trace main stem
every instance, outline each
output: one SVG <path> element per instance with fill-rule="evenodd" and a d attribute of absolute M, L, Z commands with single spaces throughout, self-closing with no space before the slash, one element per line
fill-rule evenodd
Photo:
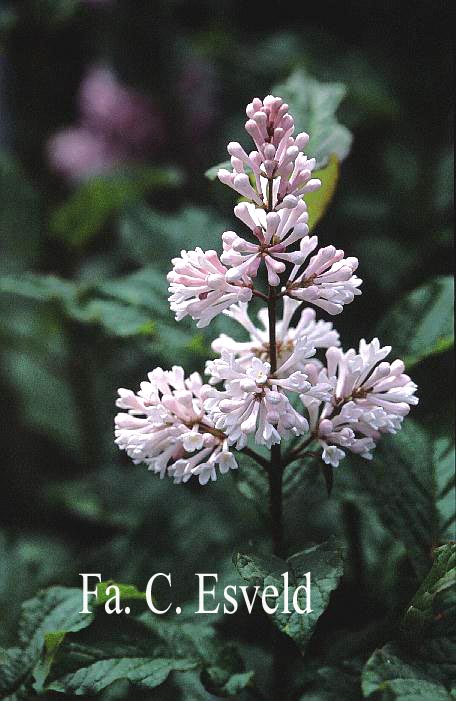
<path fill-rule="evenodd" d="M 279 443 L 271 447 L 271 453 L 268 473 L 269 479 L 269 489 L 270 511 L 272 531 L 273 553 L 281 558 L 284 553 L 282 490 L 283 467 L 281 457 L 281 447 Z M 276 319 L 276 300 L 273 288 L 269 288 L 268 312 L 269 322 L 269 342 L 270 354 L 271 374 L 275 373 L 277 369 Z"/>
<path fill-rule="evenodd" d="M 280 557 L 284 555 L 283 518 L 282 493 L 282 487 L 283 469 L 281 457 L 281 448 L 279 443 L 271 447 L 271 452 L 270 463 L 268 472 L 269 478 L 269 488 L 270 510 L 272 529 L 273 553 Z M 276 312 L 277 298 L 274 287 L 269 286 L 268 303 L 269 333 L 269 356 L 272 376 L 277 370 Z M 273 181 L 269 180 L 267 195 L 268 193 L 267 212 L 273 211 Z"/>
<path fill-rule="evenodd" d="M 284 557 L 284 538 L 282 492 L 283 474 L 284 468 L 282 464 L 280 443 L 271 447 L 271 452 L 268 472 L 269 482 L 269 499 L 272 535 L 273 553 L 279 557 Z M 286 680 L 285 674 L 286 662 L 283 646 L 282 634 L 275 628 L 273 634 L 273 698 L 277 699 L 284 695 Z M 276 336 L 277 296 L 274 288 L 269 285 L 268 298 L 269 342 L 269 357 L 272 376 L 277 370 L 277 343 Z M 268 184 L 268 211 L 273 211 L 273 184 L 271 179 Z"/>

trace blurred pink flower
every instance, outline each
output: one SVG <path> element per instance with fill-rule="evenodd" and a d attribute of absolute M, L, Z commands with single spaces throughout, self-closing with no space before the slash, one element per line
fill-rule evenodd
<path fill-rule="evenodd" d="M 158 145 L 163 141 L 164 133 L 162 117 L 158 109 L 150 98 L 129 87 L 122 85 L 110 69 L 99 66 L 93 66 L 89 70 L 82 82 L 79 93 L 79 106 L 83 122 L 90 127 L 123 139 L 135 147 L 141 148 L 152 145 Z"/>
<path fill-rule="evenodd" d="M 120 83 L 109 68 L 93 66 L 89 70 L 80 87 L 78 99 L 80 116 L 76 125 L 60 130 L 49 139 L 46 149 L 50 168 L 72 182 L 110 171 L 117 166 L 142 161 L 146 155 L 162 145 L 164 138 L 163 120 L 158 109 L 150 98 Z"/>
<path fill-rule="evenodd" d="M 125 161 L 127 157 L 126 151 L 120 144 L 112 143 L 99 134 L 81 126 L 65 128 L 55 133 L 49 140 L 47 144 L 47 150 L 48 162 L 53 170 L 70 180 L 80 180 L 95 175 L 110 171 L 117 165 Z"/>

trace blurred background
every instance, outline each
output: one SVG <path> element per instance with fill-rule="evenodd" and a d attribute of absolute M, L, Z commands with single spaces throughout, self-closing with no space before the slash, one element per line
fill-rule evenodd
<path fill-rule="evenodd" d="M 207 1 L 28 0 L 0 5 L 0 343 L 3 446 L 0 479 L 0 645 L 14 642 L 20 602 L 48 583 L 78 585 L 78 571 L 94 571 L 142 587 L 152 572 L 174 570 L 178 590 L 185 599 L 187 573 L 216 571 L 230 578 L 232 551 L 265 538 L 264 516 L 250 499 L 252 486 L 228 476 L 207 488 L 165 484 L 123 458 L 113 446 L 112 426 L 118 386 L 136 388 L 150 368 L 177 363 L 201 371 L 223 321 L 200 333 L 191 322 L 176 324 L 168 308 L 165 275 L 180 248 L 218 248 L 220 233 L 232 223 L 233 193 L 204 173 L 226 158 L 226 143 L 243 139 L 244 105 L 291 79 L 297 93 L 306 90 L 306 79 L 329 85 L 338 122 L 353 134 L 352 150 L 342 164 L 338 190 L 316 233 L 323 244 L 333 243 L 359 258 L 364 294 L 335 321 L 345 347 L 384 328 L 383 341 L 411 360 L 411 374 L 420 386 L 420 405 L 414 413 L 417 431 L 430 429 L 437 438 L 451 431 L 450 287 L 452 240 L 452 70 L 450 42 L 451 3 L 427 0 L 328 2 L 271 5 L 269 10 L 233 0 Z M 363 532 L 373 551 L 360 560 L 358 529 L 362 518 L 353 505 L 349 460 L 337 474 L 331 503 L 317 474 L 304 496 L 295 490 L 287 507 L 291 542 L 299 546 L 300 534 L 318 541 L 333 531 L 351 536 L 358 543 L 336 618 L 322 624 L 325 639 L 342 626 L 359 630 L 384 616 L 385 599 L 393 610 L 414 587 L 409 571 L 397 591 L 378 575 L 385 552 L 392 556 L 393 538 L 379 521 Z M 253 655 L 260 642 L 245 623 L 226 633 L 240 639 Z M 210 698 L 178 682 L 161 692 L 164 698 Z M 254 665 L 266 674 L 268 657 L 259 651 Z M 295 115 L 298 131 L 312 129 L 299 111 Z M 345 612 L 354 601 L 361 602 L 350 620 Z M 116 698 L 130 698 L 122 686 Z M 418 325 L 423 335 L 410 342 Z M 14 605 L 6 594 L 15 589 Z"/>

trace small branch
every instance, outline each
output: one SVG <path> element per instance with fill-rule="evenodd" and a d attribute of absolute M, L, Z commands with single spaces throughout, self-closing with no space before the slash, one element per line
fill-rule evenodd
<path fill-rule="evenodd" d="M 269 472 L 270 465 L 268 461 L 255 451 L 248 447 L 244 447 L 240 452 L 243 452 L 254 460 L 267 471 Z"/>
<path fill-rule="evenodd" d="M 301 453 L 315 440 L 315 436 L 313 434 L 303 442 L 287 453 L 285 457 L 285 466 L 289 465 L 292 462 L 299 457 L 301 457 Z M 313 455 L 315 454 L 309 451 L 306 453 L 309 455 Z"/>
<path fill-rule="evenodd" d="M 269 297 L 265 294 L 259 290 L 255 289 L 257 288 L 252 288 L 252 291 L 253 295 L 258 297 L 262 299 L 267 302 L 269 302 Z"/>

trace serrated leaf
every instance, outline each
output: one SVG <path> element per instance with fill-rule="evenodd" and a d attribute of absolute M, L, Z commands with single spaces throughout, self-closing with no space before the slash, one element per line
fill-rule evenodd
<path fill-rule="evenodd" d="M 128 205 L 141 199 L 144 194 L 151 189 L 164 187 L 175 186 L 180 182 L 181 176 L 175 169 L 155 168 L 149 166 L 111 174 L 96 176 L 85 182 L 78 189 L 66 202 L 53 212 L 50 223 L 50 228 L 52 233 L 65 241 L 69 246 L 78 247 L 86 245 L 100 230 L 112 215 Z"/>
<path fill-rule="evenodd" d="M 451 589 L 456 595 L 456 544 L 448 544 L 433 551 L 435 558 L 431 570 L 425 578 L 416 594 L 412 600 L 405 614 L 403 621 L 403 628 L 411 630 L 413 635 L 422 634 L 437 620 L 440 626 L 443 618 L 446 626 L 449 624 L 448 618 L 451 614 L 456 624 L 456 616 L 450 611 L 439 605 L 441 601 L 441 595 Z"/>
<path fill-rule="evenodd" d="M 324 167 L 328 163 L 330 156 L 334 154 L 341 163 L 348 154 L 351 146 L 352 136 L 349 130 L 338 122 L 335 115 L 338 107 L 346 93 L 346 87 L 341 83 L 322 83 L 308 75 L 305 71 L 298 69 L 283 83 L 273 86 L 272 94 L 282 97 L 289 105 L 290 113 L 294 116 L 297 132 L 304 131 L 310 135 L 310 142 L 305 152 L 316 159 L 318 168 Z"/>
<path fill-rule="evenodd" d="M 335 155 L 331 154 L 326 167 L 314 172 L 313 177 L 320 179 L 322 184 L 318 190 L 309 193 L 303 197 L 307 205 L 309 220 L 308 222 L 309 230 L 312 231 L 318 223 L 325 213 L 335 193 L 339 177 L 339 163 L 338 159 Z"/>
<path fill-rule="evenodd" d="M 274 624 L 284 633 L 293 639 L 300 649 L 304 650 L 313 633 L 319 618 L 327 607 L 331 593 L 337 586 L 343 573 L 343 560 L 341 548 L 333 538 L 325 543 L 311 547 L 285 560 L 276 557 L 264 558 L 251 554 L 238 553 L 234 558 L 234 564 L 241 577 L 252 586 L 258 585 L 261 593 L 267 585 L 274 585 L 279 592 L 277 612 L 270 616 Z M 311 572 L 311 594 L 310 603 L 312 610 L 309 614 L 301 614 L 293 609 L 293 595 L 297 588 L 305 583 L 305 575 Z M 282 574 L 289 571 L 290 586 L 287 601 Z M 305 601 L 298 598 L 300 606 L 304 608 Z M 291 613 L 283 613 L 288 608 Z"/>
<path fill-rule="evenodd" d="M 454 697 L 448 675 L 456 672 L 456 665 L 443 659 L 433 643 L 429 643 L 421 647 L 419 657 L 414 653 L 408 653 L 395 644 L 389 644 L 375 652 L 368 661 L 363 671 L 362 678 L 362 689 L 365 698 L 377 701 L 432 701 L 451 701 Z M 455 655 L 456 647 L 451 643 L 451 648 L 446 647 L 444 653 Z"/>
<path fill-rule="evenodd" d="M 399 357 L 404 358 L 407 368 L 411 368 L 419 362 L 431 356 L 439 354 L 452 348 L 454 344 L 453 304 L 454 294 L 454 280 L 449 276 L 442 276 L 433 279 L 408 294 L 393 307 L 379 325 L 379 335 L 384 338 L 393 346 L 393 350 Z"/>
<path fill-rule="evenodd" d="M 445 502 L 445 485 L 450 468 L 448 464 L 440 460 L 432 437 L 409 417 L 398 434 L 392 437 L 385 437 L 378 446 L 374 459 L 368 468 L 359 466 L 358 476 L 372 496 L 381 520 L 396 538 L 404 543 L 411 562 L 418 576 L 423 576 L 430 568 L 432 548 L 444 542 L 448 534 L 448 524 L 454 514 L 454 506 Z M 442 510 L 445 515 L 442 519 Z"/>
<path fill-rule="evenodd" d="M 455 600 L 456 590 L 456 544 L 449 544 L 435 551 L 435 560 L 433 565 L 407 610 L 401 626 L 401 638 L 399 642 L 389 643 L 381 649 L 375 651 L 365 665 L 362 676 L 362 687 L 365 697 L 377 701 L 426 701 L 430 699 L 437 701 L 448 701 L 455 698 L 456 690 L 455 682 L 456 678 Z M 446 596 L 451 588 L 453 596 L 451 600 Z"/>
<path fill-rule="evenodd" d="M 77 588 L 68 588 L 57 586 L 39 592 L 34 598 L 25 602 L 22 607 L 22 615 L 19 624 L 19 637 L 25 652 L 25 658 L 32 660 L 39 654 L 44 644 L 46 634 L 58 632 L 73 632 L 81 630 L 90 625 L 93 619 L 93 614 L 81 614 L 82 600 L 81 590 Z"/>
<path fill-rule="evenodd" d="M 47 688 L 52 691 L 57 691 L 77 695 L 92 695 L 98 693 L 116 681 L 127 680 L 137 686 L 148 689 L 156 688 L 164 682 L 172 671 L 187 671 L 195 668 L 198 663 L 194 660 L 178 660 L 171 658 L 130 657 L 119 657 L 99 660 L 95 662 L 89 663 L 74 672 L 67 674 L 61 678 L 51 682 Z"/>
<path fill-rule="evenodd" d="M 93 614 L 80 614 L 81 602 L 81 590 L 62 587 L 53 587 L 42 591 L 22 605 L 22 614 L 19 623 L 19 640 L 22 648 L 14 648 L 7 653 L 6 661 L 0 667 L 0 697 L 3 701 L 23 698 L 27 694 L 28 684 L 34 667 L 38 664 L 38 677 L 42 682 L 47 671 L 40 663 L 40 655 L 47 642 L 53 656 L 67 632 L 79 631 L 91 624 L 93 620 Z"/>

